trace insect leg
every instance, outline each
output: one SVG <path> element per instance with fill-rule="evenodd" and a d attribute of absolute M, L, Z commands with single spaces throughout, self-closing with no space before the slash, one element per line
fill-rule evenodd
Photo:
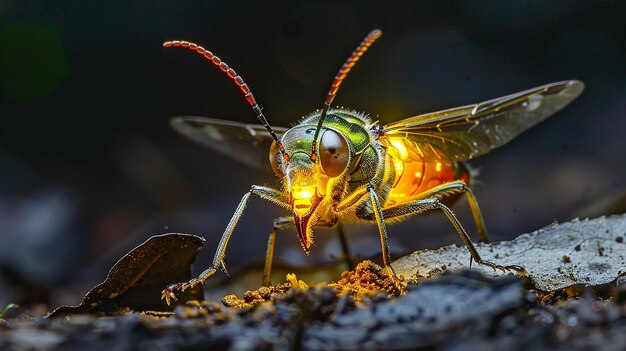
<path fill-rule="evenodd" d="M 272 265 L 274 254 L 275 241 L 276 233 L 279 230 L 291 227 L 295 225 L 293 217 L 277 217 L 273 222 L 273 227 L 268 239 L 267 249 L 266 254 L 263 277 L 263 285 L 268 287 L 271 283 L 271 273 Z"/>
<path fill-rule="evenodd" d="M 476 225 L 479 238 L 479 241 L 485 243 L 489 242 L 488 234 L 487 231 L 483 216 L 477 201 L 473 193 L 469 187 L 466 184 L 464 187 L 465 194 L 467 197 L 468 202 Z"/>
<path fill-rule="evenodd" d="M 363 199 L 366 194 L 368 194 L 370 185 L 363 185 L 353 190 L 351 194 L 341 201 L 334 209 L 337 212 L 345 211 L 344 210 L 353 206 L 358 203 Z"/>
<path fill-rule="evenodd" d="M 354 267 L 351 257 L 348 244 L 345 233 L 344 228 L 341 222 L 339 220 L 336 225 L 336 227 L 339 239 L 341 244 L 342 252 L 343 257 L 347 265 L 349 270 L 352 270 Z"/>
<path fill-rule="evenodd" d="M 391 259 L 389 247 L 386 227 L 384 221 L 384 217 L 383 212 L 381 208 L 380 203 L 378 196 L 375 191 L 373 186 L 369 185 L 367 188 L 370 196 L 371 204 L 374 215 L 379 231 L 380 238 L 381 242 L 383 262 L 388 271 L 389 275 L 394 279 L 397 286 L 398 279 L 396 274 L 391 264 Z"/>
<path fill-rule="evenodd" d="M 476 198 L 468 185 L 461 181 L 454 181 L 448 183 L 442 184 L 431 189 L 421 194 L 420 198 L 436 197 L 439 195 L 444 195 L 452 193 L 461 192 L 465 193 L 475 222 L 480 242 L 489 242 L 488 236 L 484 220 Z"/>
<path fill-rule="evenodd" d="M 242 198 L 225 230 L 218 245 L 211 267 L 202 272 L 199 276 L 184 283 L 177 283 L 169 285 L 162 292 L 162 298 L 169 304 L 171 299 L 176 300 L 176 291 L 184 291 L 189 288 L 192 288 L 198 284 L 202 284 L 209 278 L 216 273 L 219 268 L 226 273 L 224 261 L 227 246 L 234 229 L 242 215 L 250 195 L 255 195 L 278 204 L 286 208 L 290 208 L 288 201 L 284 194 L 278 190 L 267 187 L 253 185 L 250 190 Z"/>
<path fill-rule="evenodd" d="M 347 197 L 340 202 L 334 209 L 337 212 L 341 212 L 361 202 L 369 191 L 369 185 L 364 185 L 357 188 Z M 352 270 L 354 267 L 351 257 L 343 226 L 339 220 L 337 223 L 337 228 L 338 234 L 342 248 L 342 253 L 346 262 L 348 269 Z"/>
<path fill-rule="evenodd" d="M 515 271 L 521 275 L 526 274 L 526 270 L 522 267 L 517 265 L 511 265 L 503 266 L 482 259 L 465 230 L 450 208 L 445 205 L 438 199 L 434 198 L 425 198 L 412 201 L 408 203 L 388 208 L 382 210 L 382 214 L 385 219 L 404 216 L 411 214 L 421 213 L 430 210 L 437 209 L 441 210 L 451 223 L 463 241 L 471 256 L 477 263 L 491 267 L 495 270 L 498 269 L 504 271 Z"/>

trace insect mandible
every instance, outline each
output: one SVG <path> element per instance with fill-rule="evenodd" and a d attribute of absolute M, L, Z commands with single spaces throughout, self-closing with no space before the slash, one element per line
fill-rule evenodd
<path fill-rule="evenodd" d="M 382 32 L 375 30 L 368 34 L 341 67 L 334 79 L 321 109 L 304 116 L 298 124 L 290 129 L 270 126 L 249 87 L 239 75 L 223 61 L 205 48 L 186 41 L 167 41 L 163 46 L 188 48 L 203 56 L 223 71 L 240 89 L 262 125 L 245 124 L 201 117 L 174 117 L 171 124 L 180 133 L 217 151 L 234 156 L 245 163 L 256 166 L 267 163 L 267 152 L 269 148 L 269 165 L 282 183 L 282 189 L 254 185 L 243 196 L 221 238 L 211 266 L 197 277 L 187 282 L 171 284 L 163 290 L 162 297 L 169 304 L 178 292 L 203 283 L 220 269 L 226 273 L 225 258 L 227 245 L 251 195 L 270 201 L 290 211 L 292 215 L 274 220 L 267 247 L 263 283 L 269 286 L 276 231 L 295 226 L 303 250 L 308 254 L 314 241 L 313 228 L 340 226 L 340 222 L 364 221 L 376 224 L 380 237 L 383 262 L 391 277 L 398 281 L 392 267 L 387 236 L 386 221 L 397 220 L 432 210 L 440 210 L 447 217 L 477 263 L 505 271 L 523 271 L 522 267 L 511 265 L 504 266 L 482 259 L 463 227 L 449 206 L 465 193 L 481 242 L 489 241 L 484 221 L 475 197 L 470 188 L 470 172 L 463 162 L 486 153 L 506 143 L 522 132 L 566 106 L 582 92 L 585 84 L 576 80 L 556 82 L 480 103 L 415 116 L 385 125 L 374 122 L 364 113 L 342 108 L 332 108 L 331 104 L 342 82 L 353 66 Z M 344 255 L 348 256 L 343 231 L 339 230 Z"/>

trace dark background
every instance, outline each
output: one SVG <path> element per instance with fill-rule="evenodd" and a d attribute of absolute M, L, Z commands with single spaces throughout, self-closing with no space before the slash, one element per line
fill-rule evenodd
<path fill-rule="evenodd" d="M 170 116 L 190 114 L 253 123 L 257 120 L 236 87 L 208 62 L 183 49 L 163 49 L 164 40 L 183 39 L 197 42 L 220 56 L 248 81 L 271 124 L 287 126 L 321 105 L 334 73 L 359 42 L 371 29 L 380 28 L 384 33 L 347 78 L 334 103 L 368 112 L 383 124 L 417 114 L 486 100 L 558 80 L 579 79 L 586 83 L 586 91 L 571 106 L 497 151 L 470 163 L 482 170 L 475 190 L 493 240 L 509 239 L 557 221 L 612 212 L 603 204 L 613 204 L 626 188 L 625 172 L 626 90 L 626 9 L 617 2 L 559 1 L 385 2 L 360 2 L 304 1 L 282 2 L 240 1 L 187 2 L 171 1 L 112 1 L 93 4 L 85 2 L 0 0 L 0 245 L 1 285 L 41 284 L 88 285 L 103 279 L 105 270 L 132 247 L 152 235 L 168 232 L 196 233 L 208 239 L 199 261 L 207 264 L 238 201 L 251 184 L 277 185 L 274 176 L 246 168 L 229 158 L 216 155 L 176 135 L 167 124 Z M 272 219 L 284 212 L 270 204 L 254 198 L 235 232 L 228 254 L 230 268 L 262 259 Z M 432 215 L 389 227 L 394 256 L 417 249 L 461 242 L 444 216 Z M 319 230 L 311 259 L 302 253 L 292 230 L 278 235 L 278 258 L 301 266 L 327 260 L 339 250 L 333 232 Z M 355 252 L 365 256 L 377 253 L 380 247 L 375 227 L 347 227 Z M 455 209 L 469 231 L 476 232 L 464 200 Z M 0 297 L 0 305 L 13 299 L 9 289 Z"/>

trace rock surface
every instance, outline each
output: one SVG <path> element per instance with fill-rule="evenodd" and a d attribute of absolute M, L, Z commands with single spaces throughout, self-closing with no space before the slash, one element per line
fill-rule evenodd
<path fill-rule="evenodd" d="M 547 292 L 579 284 L 586 286 L 596 286 L 613 282 L 618 276 L 626 274 L 626 215 L 621 215 L 594 219 L 576 220 L 561 224 L 554 224 L 529 234 L 522 235 L 511 241 L 484 244 L 480 243 L 475 245 L 482 259 L 503 265 L 520 265 L 528 271 L 536 288 Z M 403 276 L 408 280 L 420 280 L 437 274 L 445 270 L 455 270 L 469 267 L 469 253 L 465 247 L 452 245 L 435 250 L 422 250 L 398 259 L 392 264 L 397 274 Z M 491 276 L 505 275 L 510 273 L 495 271 L 488 267 L 474 264 L 472 268 Z"/>

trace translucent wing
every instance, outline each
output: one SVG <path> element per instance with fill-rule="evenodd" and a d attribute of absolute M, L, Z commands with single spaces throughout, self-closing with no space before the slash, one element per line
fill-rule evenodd
<path fill-rule="evenodd" d="M 273 140 L 268 131 L 261 125 L 241 123 L 204 117 L 186 116 L 179 116 L 171 119 L 171 125 L 180 134 L 211 149 L 228 156 L 244 164 L 272 172 L 268 157 L 271 144 Z M 279 136 L 287 130 L 286 128 L 271 126 L 275 133 Z"/>
<path fill-rule="evenodd" d="M 394 136 L 400 138 L 408 138 L 404 144 L 417 154 L 428 159 L 440 159 L 442 154 L 456 161 L 463 161 L 486 153 L 506 143 L 527 129 L 543 120 L 564 107 L 580 95 L 585 85 L 581 81 L 572 80 L 553 83 L 480 103 L 416 116 L 386 125 L 382 131 L 393 141 Z"/>

